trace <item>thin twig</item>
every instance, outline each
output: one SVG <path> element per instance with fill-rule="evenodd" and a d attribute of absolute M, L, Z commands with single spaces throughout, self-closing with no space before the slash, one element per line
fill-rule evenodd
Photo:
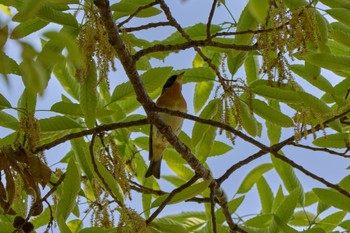
<path fill-rule="evenodd" d="M 122 22 L 118 24 L 118 28 L 120 28 L 125 24 L 128 22 L 140 12 L 157 4 L 156 2 L 152 2 L 148 4 L 147 5 L 141 6 L 137 9 L 136 10 L 136 11 L 129 15 L 129 17 Z"/>
<path fill-rule="evenodd" d="M 122 30 L 126 32 L 131 32 L 144 30 L 158 27 L 166 26 L 170 26 L 172 25 L 168 22 L 158 22 L 156 23 L 151 23 L 139 26 L 123 28 Z"/>
<path fill-rule="evenodd" d="M 166 3 L 162 0 L 156 0 L 159 4 L 170 23 L 174 26 L 177 30 L 187 41 L 192 43 L 193 41 L 191 38 L 185 31 L 172 15 L 169 8 Z M 215 72 L 217 77 L 218 77 L 219 81 L 223 88 L 225 92 L 229 91 L 220 72 L 216 66 L 211 60 L 211 59 L 206 56 L 198 46 L 193 46 L 194 49 L 203 60 L 203 61 L 207 63 L 210 68 Z"/>
<path fill-rule="evenodd" d="M 309 146 L 301 144 L 299 144 L 294 142 L 289 144 L 296 147 L 298 147 L 310 150 L 315 151 L 325 152 L 326 153 L 335 155 L 346 158 L 350 158 L 350 155 L 346 155 L 347 149 L 345 153 L 343 152 L 337 152 L 337 151 L 326 148 L 322 148 Z"/>
<path fill-rule="evenodd" d="M 133 126 L 138 126 L 148 124 L 148 120 L 146 119 L 140 119 L 142 120 L 138 120 L 127 122 L 115 123 L 98 126 L 94 128 L 88 130 L 84 130 L 79 132 L 66 135 L 51 142 L 42 145 L 37 147 L 33 152 L 35 154 L 40 152 L 46 150 L 50 149 L 58 145 L 70 140 L 94 134 L 97 134 L 102 132 L 107 131 L 113 130 L 121 128 L 125 128 Z"/>
<path fill-rule="evenodd" d="M 196 173 L 189 181 L 170 192 L 166 199 L 165 199 L 153 214 L 146 220 L 146 224 L 149 225 L 159 214 L 172 199 L 175 195 L 179 193 L 185 189 L 189 187 L 197 181 L 200 178 Z"/>
<path fill-rule="evenodd" d="M 123 203 L 116 197 L 111 189 L 98 169 L 98 168 L 97 164 L 95 160 L 94 149 L 94 144 L 96 136 L 96 134 L 93 134 L 92 137 L 89 147 L 90 157 L 92 162 L 93 168 L 97 175 L 101 181 L 105 189 L 114 200 L 120 207 L 125 207 Z"/>
<path fill-rule="evenodd" d="M 210 28 L 211 30 L 211 24 L 214 14 L 217 4 L 217 0 L 213 0 L 213 2 L 210 13 L 209 14 L 207 25 L 207 38 L 210 38 L 211 34 Z"/>
<path fill-rule="evenodd" d="M 52 187 L 46 195 L 39 200 L 38 200 L 34 203 L 29 211 L 28 215 L 27 216 L 26 221 L 28 221 L 37 207 L 39 203 L 45 202 L 57 189 L 60 184 L 61 186 L 61 182 L 62 183 L 65 177 L 65 173 L 63 173 L 60 177 L 56 183 L 54 183 Z"/>

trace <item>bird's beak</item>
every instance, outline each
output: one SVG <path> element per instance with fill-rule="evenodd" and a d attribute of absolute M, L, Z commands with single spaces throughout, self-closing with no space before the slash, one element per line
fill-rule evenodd
<path fill-rule="evenodd" d="M 183 72 L 182 72 L 176 76 L 178 77 L 178 78 L 182 80 L 183 76 L 185 72 L 184 70 Z"/>

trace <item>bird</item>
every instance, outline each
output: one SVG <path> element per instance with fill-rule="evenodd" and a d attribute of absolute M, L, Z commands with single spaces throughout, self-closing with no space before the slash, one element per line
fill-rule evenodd
<path fill-rule="evenodd" d="M 160 96 L 156 102 L 156 106 L 182 112 L 187 112 L 187 104 L 185 99 L 182 94 L 182 83 L 184 72 L 176 75 L 172 75 L 166 82 L 163 87 L 162 92 Z M 160 173 L 162 157 L 165 150 L 169 143 L 167 140 L 157 128 L 152 125 L 150 126 L 149 149 L 149 156 L 150 164 L 148 169 L 145 175 L 146 178 L 152 176 L 158 179 L 160 178 Z M 179 135 L 184 119 L 180 117 L 174 116 L 166 113 L 160 112 L 159 115 L 160 119 L 170 126 L 172 130 L 175 135 Z"/>

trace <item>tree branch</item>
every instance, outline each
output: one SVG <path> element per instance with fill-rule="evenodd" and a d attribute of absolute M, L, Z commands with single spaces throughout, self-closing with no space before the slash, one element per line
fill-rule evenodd
<path fill-rule="evenodd" d="M 210 27 L 211 29 L 211 23 L 213 18 L 217 3 L 217 0 L 213 0 L 213 1 L 210 13 L 209 14 L 207 25 L 207 38 L 210 38 L 211 34 Z"/>
<path fill-rule="evenodd" d="M 253 45 L 246 45 L 226 44 L 222 43 L 210 40 L 211 39 L 207 39 L 203 40 L 197 40 L 193 41 L 193 40 L 185 42 L 181 44 L 170 44 L 166 45 L 162 44 L 157 44 L 147 48 L 141 50 L 137 52 L 133 55 L 133 59 L 138 61 L 141 57 L 151 53 L 160 52 L 172 51 L 185 50 L 190 48 L 203 47 L 214 47 L 226 49 L 231 49 L 244 51 L 248 51 L 257 50 L 258 48 L 257 44 Z"/>
<path fill-rule="evenodd" d="M 210 174 L 210 171 L 204 167 L 185 145 L 179 140 L 170 127 L 165 124 L 159 117 L 157 113 L 151 109 L 156 105 L 147 94 L 136 68 L 136 61 L 132 56 L 124 44 L 119 34 L 119 30 L 115 24 L 110 10 L 108 0 L 94 0 L 95 5 L 98 7 L 100 15 L 111 44 L 115 49 L 125 71 L 135 91 L 137 100 L 141 103 L 147 115 L 149 120 L 165 137 L 178 153 L 182 155 L 182 156 L 196 173 L 199 176 L 207 180 L 211 180 L 215 182 Z M 246 232 L 237 226 L 231 218 L 231 214 L 228 209 L 227 199 L 223 191 L 220 187 L 216 186 L 215 191 L 216 196 L 222 209 L 227 222 L 230 227 L 231 232 Z"/>
<path fill-rule="evenodd" d="M 132 32 L 137 31 L 144 30 L 157 27 L 166 26 L 170 26 L 172 25 L 168 22 L 158 22 L 156 23 L 151 23 L 139 26 L 133 27 L 123 28 L 122 30 L 126 32 Z"/>
<path fill-rule="evenodd" d="M 128 22 L 140 12 L 145 9 L 149 8 L 157 4 L 157 2 L 152 2 L 144 6 L 140 6 L 135 12 L 129 15 L 129 17 L 122 22 L 118 24 L 118 28 L 120 28 L 125 24 Z"/>
<path fill-rule="evenodd" d="M 106 131 L 115 130 L 115 129 L 131 127 L 132 126 L 138 126 L 148 124 L 148 120 L 146 119 L 140 119 L 142 120 L 138 120 L 127 122 L 115 123 L 98 126 L 94 128 L 88 130 L 84 130 L 79 132 L 69 134 L 55 140 L 51 142 L 38 146 L 33 152 L 35 154 L 52 148 L 67 141 L 77 138 L 100 133 Z"/>
<path fill-rule="evenodd" d="M 166 198 L 152 215 L 146 220 L 146 224 L 149 225 L 159 214 L 172 199 L 175 195 L 179 193 L 185 189 L 189 187 L 193 184 L 200 178 L 199 176 L 195 174 L 189 181 L 175 189 L 170 193 L 169 194 Z"/>
<path fill-rule="evenodd" d="M 111 189 L 100 172 L 97 165 L 95 160 L 94 149 L 94 144 L 96 136 L 96 134 L 93 134 L 92 137 L 89 148 L 90 156 L 92 162 L 93 168 L 97 175 L 101 181 L 105 189 L 108 193 L 113 199 L 120 207 L 125 207 L 124 203 L 123 203 L 116 197 Z"/>
<path fill-rule="evenodd" d="M 345 153 L 349 151 L 348 150 L 347 148 L 345 152 L 337 152 L 337 151 L 326 148 L 313 147 L 311 146 L 303 145 L 298 143 L 292 142 L 294 143 L 290 143 L 290 145 L 301 148 L 308 149 L 308 150 L 324 152 L 326 153 L 335 155 L 346 158 L 350 158 L 350 155 L 348 155 Z"/>

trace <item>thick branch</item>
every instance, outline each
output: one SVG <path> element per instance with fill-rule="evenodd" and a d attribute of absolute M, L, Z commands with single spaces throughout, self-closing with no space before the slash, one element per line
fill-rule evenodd
<path fill-rule="evenodd" d="M 205 39 L 207 40 L 197 40 L 193 41 L 193 40 L 185 42 L 181 44 L 170 44 L 166 45 L 162 44 L 157 44 L 153 46 L 143 49 L 134 54 L 133 57 L 136 60 L 140 59 L 141 57 L 151 53 L 157 52 L 176 51 L 181 50 L 185 50 L 190 48 L 203 47 L 207 47 L 207 46 L 220 48 L 227 49 L 232 49 L 237 50 L 248 51 L 257 50 L 258 48 L 257 44 L 253 45 L 246 45 L 226 44 L 222 43 L 213 41 L 209 39 Z"/>

